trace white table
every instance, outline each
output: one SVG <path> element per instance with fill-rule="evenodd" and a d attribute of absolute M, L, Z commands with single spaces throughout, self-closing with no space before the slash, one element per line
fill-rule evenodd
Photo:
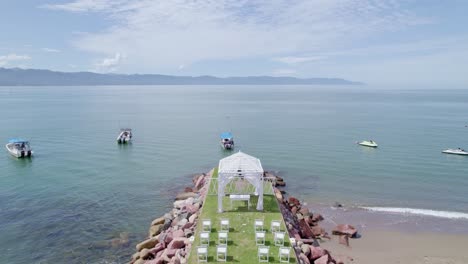
<path fill-rule="evenodd" d="M 247 201 L 248 205 L 248 209 L 250 209 L 250 195 L 233 194 L 231 194 L 230 196 L 229 194 L 231 205 L 231 210 L 232 208 L 232 202 L 235 201 Z"/>

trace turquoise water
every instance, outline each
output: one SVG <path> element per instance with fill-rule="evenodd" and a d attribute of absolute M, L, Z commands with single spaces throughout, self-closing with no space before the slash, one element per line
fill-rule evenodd
<path fill-rule="evenodd" d="M 6 151 L 0 157 L 0 263 L 122 263 L 127 262 L 136 242 L 144 238 L 151 220 L 161 215 L 169 208 L 176 193 L 191 185 L 191 175 L 196 172 L 203 172 L 216 165 L 219 159 L 229 154 L 221 150 L 218 141 L 218 134 L 231 128 L 236 140 L 236 148 L 261 159 L 265 169 L 280 171 L 286 178 L 288 191 L 307 201 L 327 204 L 338 201 L 361 206 L 415 208 L 468 213 L 468 157 L 441 154 L 441 149 L 461 147 L 468 149 L 468 90 L 385 90 L 371 87 L 261 86 L 140 86 L 130 87 L 0 87 L 0 143 L 14 137 L 30 138 L 36 156 L 30 160 L 18 160 L 9 156 Z M 133 127 L 135 141 L 129 146 L 118 146 L 115 141 L 120 126 Z M 354 141 L 372 138 L 380 144 L 378 149 L 359 147 Z M 109 240 L 125 236 L 129 233 L 129 239 L 111 245 Z"/>

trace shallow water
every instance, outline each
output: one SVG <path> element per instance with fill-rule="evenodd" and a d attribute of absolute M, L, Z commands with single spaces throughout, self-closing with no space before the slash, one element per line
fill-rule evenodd
<path fill-rule="evenodd" d="M 122 263 L 127 262 L 136 242 L 144 238 L 151 220 L 161 215 L 169 208 L 176 193 L 191 184 L 191 174 L 208 170 L 229 153 L 221 150 L 218 143 L 219 133 L 232 129 L 236 142 L 236 149 L 258 157 L 266 169 L 279 170 L 286 179 L 288 191 L 306 201 L 328 204 L 338 201 L 353 205 L 428 209 L 468 213 L 468 157 L 441 154 L 442 149 L 461 147 L 468 149 L 468 103 L 468 90 L 384 90 L 377 87 L 239 86 L 163 86 L 109 87 L 0 87 L 0 142 L 7 142 L 10 137 L 29 138 L 36 155 L 31 160 L 18 160 L 5 153 L 0 159 L 0 263 Z M 118 146 L 115 141 L 120 126 L 134 128 L 134 142 L 127 146 Z M 372 138 L 380 144 L 378 149 L 359 147 L 354 141 Z"/>

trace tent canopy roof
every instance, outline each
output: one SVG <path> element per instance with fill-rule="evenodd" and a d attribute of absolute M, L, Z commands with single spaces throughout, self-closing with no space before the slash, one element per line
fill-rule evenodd
<path fill-rule="evenodd" d="M 231 132 L 225 132 L 223 133 L 219 136 L 223 139 L 231 139 L 233 137 Z"/>
<path fill-rule="evenodd" d="M 247 172 L 262 173 L 264 172 L 263 168 L 259 159 L 239 151 L 239 152 L 220 160 L 219 165 L 218 173 L 236 173 Z"/>

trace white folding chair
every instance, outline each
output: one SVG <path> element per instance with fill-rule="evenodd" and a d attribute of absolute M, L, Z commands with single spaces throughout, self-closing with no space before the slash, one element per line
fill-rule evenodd
<path fill-rule="evenodd" d="M 274 242 L 275 246 L 284 246 L 285 233 L 283 232 L 275 232 L 274 235 Z"/>
<path fill-rule="evenodd" d="M 229 219 L 221 219 L 220 224 L 220 230 L 223 231 L 229 231 L 230 226 L 229 225 Z"/>
<path fill-rule="evenodd" d="M 290 253 L 290 248 L 288 247 L 280 247 L 279 252 L 279 260 L 280 262 L 289 263 Z"/>
<path fill-rule="evenodd" d="M 263 231 L 264 229 L 263 230 L 264 225 L 264 221 L 261 219 L 255 219 L 254 225 L 255 231 Z"/>
<path fill-rule="evenodd" d="M 209 219 L 203 219 L 202 222 L 202 229 L 203 231 L 207 231 L 211 232 L 211 220 Z"/>
<path fill-rule="evenodd" d="M 197 253 L 198 263 L 203 262 L 207 262 L 208 258 L 208 250 L 206 246 L 200 246 L 198 247 L 197 248 Z"/>
<path fill-rule="evenodd" d="M 255 232 L 256 245 L 264 245 L 265 243 L 265 231 L 259 231 Z"/>
<path fill-rule="evenodd" d="M 269 262 L 269 247 L 267 246 L 259 246 L 258 249 L 258 261 L 261 262 Z"/>
<path fill-rule="evenodd" d="M 205 231 L 201 231 L 203 232 L 200 232 L 200 244 L 203 245 L 209 245 L 210 241 L 210 233 Z"/>
<path fill-rule="evenodd" d="M 217 261 L 221 261 L 226 262 L 227 260 L 227 245 L 218 245 L 217 248 Z"/>
<path fill-rule="evenodd" d="M 221 244 L 227 245 L 228 239 L 228 232 L 226 231 L 222 231 L 218 232 L 218 243 Z"/>
<path fill-rule="evenodd" d="M 270 230 L 272 233 L 281 231 L 281 221 L 277 220 L 272 220 L 271 223 Z"/>

